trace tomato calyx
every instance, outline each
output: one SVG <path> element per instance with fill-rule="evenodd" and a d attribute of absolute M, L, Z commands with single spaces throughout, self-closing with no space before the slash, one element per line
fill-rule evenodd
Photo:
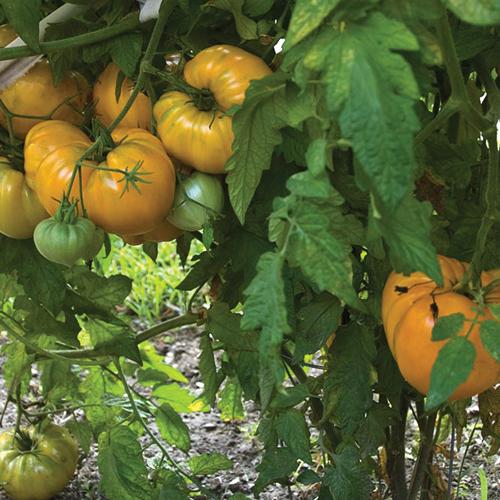
<path fill-rule="evenodd" d="M 15 435 L 15 440 L 17 444 L 19 451 L 23 453 L 29 453 L 33 451 L 36 447 L 36 443 L 27 433 L 20 429 L 18 429 Z"/>
<path fill-rule="evenodd" d="M 59 208 L 53 217 L 56 221 L 67 224 L 75 224 L 78 218 L 76 211 L 77 206 L 78 202 L 72 202 L 71 204 L 65 195 L 62 201 Z"/>
<path fill-rule="evenodd" d="M 212 92 L 208 89 L 205 88 L 198 91 L 193 97 L 194 103 L 200 111 L 215 111 L 217 108 L 217 104 L 214 96 Z"/>

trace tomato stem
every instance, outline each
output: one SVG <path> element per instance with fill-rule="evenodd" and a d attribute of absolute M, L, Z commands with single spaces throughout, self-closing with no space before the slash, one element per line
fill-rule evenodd
<path fill-rule="evenodd" d="M 27 46 L 0 48 L 0 61 L 25 57 L 40 54 L 47 54 L 60 51 L 66 49 L 90 45 L 107 40 L 123 33 L 131 31 L 140 26 L 139 16 L 137 12 L 125 17 L 121 22 L 101 29 L 67 38 L 46 42 L 40 42 L 40 53 Z"/>

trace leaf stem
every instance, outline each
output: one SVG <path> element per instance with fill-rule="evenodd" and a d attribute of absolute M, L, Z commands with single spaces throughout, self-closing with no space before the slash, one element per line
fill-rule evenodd
<path fill-rule="evenodd" d="M 0 325 L 8 331 L 10 335 L 20 342 L 24 344 L 28 349 L 35 353 L 41 358 L 45 358 L 52 359 L 60 361 L 70 361 L 68 358 L 60 354 L 55 351 L 46 350 L 40 347 L 36 344 L 27 339 L 25 335 L 18 334 L 5 320 L 0 319 Z M 98 361 L 83 361 L 78 364 L 85 365 L 101 365 L 104 361 L 96 362 Z M 0 314 L 4 315 L 10 320 L 15 321 L 19 328 L 22 328 L 16 321 L 5 313 L 0 310 Z"/>
<path fill-rule="evenodd" d="M 27 46 L 23 46 L 6 48 L 0 48 L 0 61 L 20 58 L 40 54 L 47 54 L 71 48 L 90 45 L 107 40 L 121 34 L 137 28 L 140 24 L 138 13 L 134 13 L 124 18 L 121 22 L 95 31 L 66 38 L 47 42 L 40 42 L 40 53 Z"/>
<path fill-rule="evenodd" d="M 172 329 L 193 324 L 200 323 L 201 320 L 200 316 L 189 312 L 181 316 L 167 320 L 143 331 L 136 336 L 135 342 L 138 346 L 141 343 Z M 47 354 L 62 356 L 64 360 L 95 359 L 106 355 L 101 353 L 97 347 L 92 349 L 81 349 L 49 351 L 46 351 Z M 79 360 L 77 364 L 82 364 Z"/>
<path fill-rule="evenodd" d="M 473 280 L 473 284 L 477 285 L 480 281 L 480 273 L 482 265 L 482 259 L 485 249 L 489 232 L 497 220 L 497 192 L 498 182 L 499 154 L 496 136 L 496 131 L 492 131 L 486 137 L 489 147 L 489 158 L 487 170 L 486 187 L 484 195 L 484 199 L 485 209 L 477 235 L 474 253 L 471 261 L 470 272 Z"/>

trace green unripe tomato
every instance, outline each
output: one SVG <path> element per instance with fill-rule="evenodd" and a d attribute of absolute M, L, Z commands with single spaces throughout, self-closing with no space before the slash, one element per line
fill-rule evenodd
<path fill-rule="evenodd" d="M 65 428 L 50 424 L 40 431 L 37 427 L 31 427 L 24 429 L 18 434 L 12 429 L 0 434 L 0 484 L 12 500 L 46 500 L 61 492 L 74 476 L 78 460 L 78 447 L 76 441 Z"/>
<path fill-rule="evenodd" d="M 50 261 L 70 267 L 76 263 L 79 259 L 90 260 L 96 256 L 103 244 L 104 240 L 104 233 L 101 229 L 96 227 L 93 222 L 88 219 L 81 217 L 75 217 L 72 221 L 60 220 L 56 217 L 51 217 L 38 224 L 34 232 L 34 242 L 40 254 Z"/>
<path fill-rule="evenodd" d="M 194 172 L 191 176 L 186 178 L 177 186 L 173 206 L 167 220 L 180 229 L 187 231 L 195 231 L 200 229 L 212 219 L 218 216 L 222 210 L 224 203 L 224 194 L 221 182 L 216 176 L 199 172 Z"/>

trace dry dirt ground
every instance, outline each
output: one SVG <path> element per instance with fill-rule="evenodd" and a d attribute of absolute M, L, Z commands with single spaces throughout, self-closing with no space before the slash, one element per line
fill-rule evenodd
<path fill-rule="evenodd" d="M 251 490 L 257 477 L 256 467 L 259 463 L 261 446 L 255 436 L 255 431 L 259 416 L 258 409 L 251 404 L 246 404 L 247 416 L 243 422 L 233 423 L 223 423 L 217 410 L 200 414 L 188 414 L 183 417 L 191 432 L 193 453 L 219 452 L 226 454 L 235 464 L 233 469 L 217 474 L 206 479 L 203 483 L 221 499 L 226 499 L 236 492 L 241 492 L 252 498 Z M 460 498 L 473 499 L 480 499 L 480 491 L 478 470 L 483 467 L 488 478 L 489 500 L 500 500 L 500 487 L 498 474 L 500 462 L 499 457 L 486 457 L 487 448 L 478 430 L 473 436 L 462 478 Z M 203 388 L 198 370 L 199 340 L 199 333 L 194 330 L 187 328 L 171 335 L 167 342 L 158 341 L 156 345 L 159 352 L 165 355 L 166 362 L 180 370 L 190 381 L 190 388 L 198 394 Z M 95 453 L 93 452 L 83 462 L 78 475 L 56 499 L 98 499 L 103 498 L 99 493 L 99 478 Z M 302 499 L 313 499 L 317 496 L 310 490 L 294 488 L 290 490 L 280 485 L 273 485 L 260 495 L 261 500 Z M 15 420 L 14 405 L 10 405 L 4 420 L 4 427 L 12 426 Z M 411 439 L 407 451 L 408 458 L 407 463 L 409 471 L 414 462 Z M 454 476 L 457 477 L 463 452 L 463 448 L 455 460 Z M 0 404 L 5 400 L 5 388 L 0 375 Z M 446 461 L 440 457 L 439 463 L 442 470 L 446 472 Z M 182 459 L 182 454 L 172 449 L 173 456 L 178 459 Z M 0 356 L 0 374 L 2 361 Z M 470 429 L 464 436 L 469 436 Z"/>

